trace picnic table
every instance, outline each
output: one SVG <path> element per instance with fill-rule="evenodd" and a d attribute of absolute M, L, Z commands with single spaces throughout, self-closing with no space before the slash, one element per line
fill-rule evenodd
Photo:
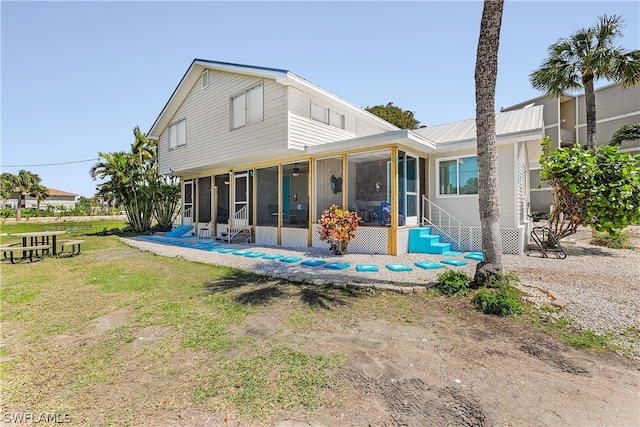
<path fill-rule="evenodd" d="M 57 236 L 67 233 L 65 230 L 59 230 L 57 231 L 46 231 L 32 232 L 16 233 L 9 235 L 12 237 L 18 237 L 22 238 L 22 247 L 24 248 L 33 247 L 50 246 L 54 257 L 57 253 L 57 242 L 56 240 Z"/>

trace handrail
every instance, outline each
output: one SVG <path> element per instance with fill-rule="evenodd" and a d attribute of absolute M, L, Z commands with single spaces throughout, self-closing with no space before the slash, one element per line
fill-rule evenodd
<path fill-rule="evenodd" d="M 183 212 L 181 224 L 184 225 L 192 225 L 193 221 L 191 213 L 191 207 L 190 207 L 186 209 L 185 208 Z"/>
<path fill-rule="evenodd" d="M 431 201 L 423 194 L 422 203 L 422 225 L 427 224 L 433 227 L 440 233 L 456 244 L 456 249 L 461 250 L 461 231 L 463 224 L 462 222 Z M 452 225 L 457 228 L 457 239 L 452 236 L 443 229 L 443 217 L 444 215 L 449 230 L 451 230 Z M 438 225 L 433 221 L 432 208 L 437 213 Z"/>
<path fill-rule="evenodd" d="M 229 227 L 227 237 L 229 243 L 231 243 L 232 238 L 234 238 L 241 230 L 245 229 L 248 222 L 248 210 L 246 205 L 245 205 L 232 215 L 229 219 Z M 240 227 L 236 226 L 236 223 L 244 224 Z"/>

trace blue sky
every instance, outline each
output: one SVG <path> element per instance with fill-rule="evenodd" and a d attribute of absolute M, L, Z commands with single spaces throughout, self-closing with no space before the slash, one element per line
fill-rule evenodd
<path fill-rule="evenodd" d="M 39 2 L 1 1 L 1 157 L 2 173 L 26 169 L 40 175 L 43 185 L 85 196 L 94 196 L 96 183 L 88 173 L 100 153 L 129 150 L 135 125 L 147 132 L 194 58 L 286 69 L 361 107 L 390 103 L 413 112 L 422 125 L 435 125 L 475 117 L 474 71 L 482 1 L 343 2 L 170 2 L 166 1 L 116 2 Z M 533 2 L 506 0 L 503 19 L 495 110 L 541 95 L 530 87 L 528 76 L 546 56 L 549 45 L 583 27 L 595 25 L 600 15 L 621 14 L 627 22 L 619 44 L 629 49 L 640 48 L 640 1 L 541 1 Z M 37 166 L 31 165 L 77 162 L 63 165 Z"/>

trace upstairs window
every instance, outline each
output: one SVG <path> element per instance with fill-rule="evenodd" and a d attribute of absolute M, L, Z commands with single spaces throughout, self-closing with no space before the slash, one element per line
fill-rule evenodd
<path fill-rule="evenodd" d="M 169 149 L 172 150 L 178 147 L 186 144 L 186 118 L 175 123 L 169 127 Z"/>
<path fill-rule="evenodd" d="M 345 119 L 344 115 L 328 108 L 312 102 L 311 104 L 310 117 L 314 120 L 336 127 L 341 129 L 345 129 Z"/>
<path fill-rule="evenodd" d="M 478 166 L 477 157 L 471 156 L 469 157 L 460 157 L 452 159 L 442 160 L 438 160 L 438 167 L 439 173 L 438 178 L 438 195 L 473 195 L 478 194 Z"/>
<path fill-rule="evenodd" d="M 239 128 L 254 123 L 263 121 L 263 85 L 260 84 L 245 91 L 231 98 L 231 116 L 232 129 Z"/>

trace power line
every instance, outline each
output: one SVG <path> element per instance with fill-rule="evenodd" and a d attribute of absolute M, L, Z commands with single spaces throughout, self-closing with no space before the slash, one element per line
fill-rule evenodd
<path fill-rule="evenodd" d="M 59 163 L 37 164 L 15 165 L 0 165 L 1 168 L 18 167 L 32 167 L 53 166 L 71 164 L 97 161 L 100 159 L 86 159 L 88 160 L 83 160 L 64 162 Z"/>

